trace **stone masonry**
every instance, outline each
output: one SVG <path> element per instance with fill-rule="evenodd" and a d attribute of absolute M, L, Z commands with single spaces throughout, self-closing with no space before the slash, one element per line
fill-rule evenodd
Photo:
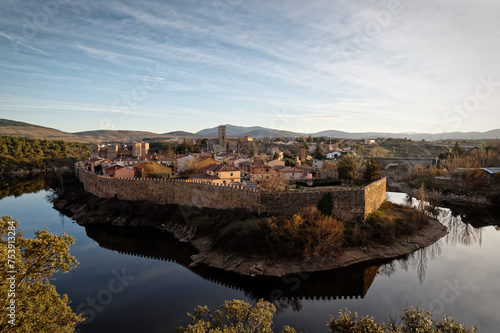
<path fill-rule="evenodd" d="M 270 193 L 244 187 L 240 185 L 214 185 L 179 179 L 169 179 L 163 180 L 155 179 L 113 178 L 97 175 L 86 171 L 77 164 L 75 168 L 77 176 L 87 191 L 101 198 L 114 198 L 132 201 L 147 201 L 159 204 L 172 204 L 220 209 L 227 209 L 238 208 L 261 214 L 268 214 L 273 215 L 298 213 L 305 207 L 311 205 L 316 206 L 326 192 L 332 192 L 333 217 L 345 222 L 355 222 L 364 220 L 366 216 L 380 207 L 381 203 L 385 200 L 386 184 L 385 178 L 362 187 L 354 188 L 342 188 L 331 190 L 304 191 L 284 193 Z"/>

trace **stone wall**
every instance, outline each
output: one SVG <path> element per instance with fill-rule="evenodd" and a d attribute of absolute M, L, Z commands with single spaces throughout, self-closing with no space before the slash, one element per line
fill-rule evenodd
<path fill-rule="evenodd" d="M 365 187 L 351 188 L 341 188 L 327 191 L 322 190 L 282 193 L 269 193 L 243 187 L 239 185 L 214 185 L 179 179 L 169 179 L 163 180 L 151 179 L 113 178 L 95 175 L 76 166 L 76 175 L 84 185 L 86 191 L 103 198 L 114 198 L 132 201 L 147 201 L 159 204 L 171 204 L 222 209 L 238 208 L 261 214 L 293 214 L 298 213 L 306 206 L 312 205 L 316 206 L 326 192 L 332 192 L 333 217 L 346 222 L 362 221 L 370 213 L 377 209 L 385 198 L 385 178 Z"/>
<path fill-rule="evenodd" d="M 365 205 L 364 211 L 365 211 L 364 215 L 365 217 L 372 212 L 378 209 L 385 199 L 386 193 L 386 177 L 379 180 L 371 183 L 365 186 L 364 197 L 364 207 Z"/>

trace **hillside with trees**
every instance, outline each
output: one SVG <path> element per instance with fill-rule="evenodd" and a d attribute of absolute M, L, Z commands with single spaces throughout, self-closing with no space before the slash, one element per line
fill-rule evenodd
<path fill-rule="evenodd" d="M 89 157 L 89 144 L 68 142 L 61 140 L 50 140 L 8 136 L 0 136 L 0 169 L 7 171 L 19 169 L 44 169 L 65 166 L 70 166 L 77 161 Z"/>

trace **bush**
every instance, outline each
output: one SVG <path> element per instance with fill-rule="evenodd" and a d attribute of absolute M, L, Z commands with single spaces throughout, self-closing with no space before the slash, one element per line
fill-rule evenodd
<path fill-rule="evenodd" d="M 188 327 L 177 327 L 177 333 L 197 333 L 214 332 L 227 333 L 231 332 L 252 333 L 273 333 L 273 318 L 277 308 L 271 303 L 261 299 L 253 305 L 239 300 L 228 301 L 212 314 L 206 306 L 198 306 L 189 316 L 192 320 Z M 359 317 L 356 313 L 352 314 L 349 310 L 340 310 L 338 317 L 331 316 L 326 326 L 333 333 L 401 333 L 405 332 L 436 333 L 473 333 L 477 330 L 474 326 L 470 329 L 463 324 L 456 323 L 453 318 L 446 316 L 444 321 L 437 323 L 433 321 L 432 314 L 428 311 L 412 308 L 403 308 L 402 322 L 399 326 L 394 319 L 389 319 L 387 323 L 377 323 L 374 318 L 368 315 Z M 296 333 L 295 329 L 285 325 L 281 333 Z"/>
<path fill-rule="evenodd" d="M 368 216 L 365 223 L 361 224 L 356 224 L 354 230 L 347 232 L 345 239 L 347 245 L 352 246 L 363 246 L 372 241 L 386 245 L 394 244 L 398 237 L 412 235 L 416 231 L 420 229 L 428 223 L 429 218 L 425 212 L 420 212 L 410 207 L 399 205 L 385 201 L 378 210 Z"/>
<path fill-rule="evenodd" d="M 300 214 L 296 214 L 290 217 L 271 217 L 264 220 L 254 219 L 241 222 L 235 222 L 228 224 L 217 233 L 213 242 L 214 247 L 227 251 L 241 253 L 246 255 L 250 252 L 259 255 L 272 256 L 286 258 L 308 258 L 326 255 L 333 255 L 341 248 L 344 228 L 343 223 L 321 213 L 316 207 L 311 206 L 305 208 Z"/>

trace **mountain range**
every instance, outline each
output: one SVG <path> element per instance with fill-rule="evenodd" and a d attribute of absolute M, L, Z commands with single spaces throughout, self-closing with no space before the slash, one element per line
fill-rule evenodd
<path fill-rule="evenodd" d="M 182 131 L 175 131 L 160 134 L 146 131 L 120 130 L 96 130 L 71 133 L 58 130 L 33 124 L 5 119 L 0 119 L 0 135 L 9 135 L 45 139 L 70 141 L 79 142 L 103 142 L 138 141 L 148 138 L 195 137 L 217 137 L 218 133 L 218 127 L 204 129 L 194 133 Z M 413 140 L 451 140 L 455 139 L 459 140 L 470 139 L 496 139 L 500 137 L 500 129 L 497 129 L 485 132 L 455 132 L 434 134 L 428 133 L 403 133 L 369 132 L 352 133 L 335 130 L 330 130 L 313 133 L 302 133 L 266 128 L 257 126 L 249 127 L 237 126 L 226 124 L 226 136 L 231 137 L 250 136 L 255 138 L 276 137 L 299 137 L 304 136 L 341 138 L 356 139 L 372 139 L 381 137 L 388 138 L 405 138 Z"/>

